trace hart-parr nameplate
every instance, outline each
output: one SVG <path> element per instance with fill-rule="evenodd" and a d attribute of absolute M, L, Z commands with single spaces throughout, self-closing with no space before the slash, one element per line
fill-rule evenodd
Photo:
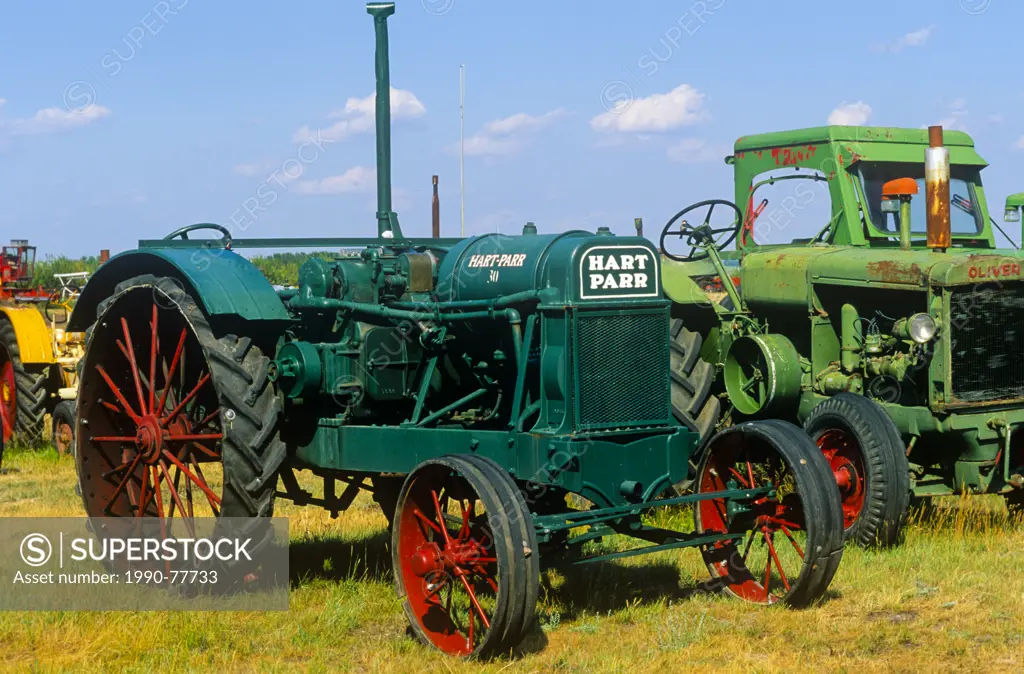
<path fill-rule="evenodd" d="M 660 295 L 657 261 L 650 249 L 642 246 L 596 246 L 585 251 L 580 261 L 580 299 L 603 299 L 657 297 Z"/>

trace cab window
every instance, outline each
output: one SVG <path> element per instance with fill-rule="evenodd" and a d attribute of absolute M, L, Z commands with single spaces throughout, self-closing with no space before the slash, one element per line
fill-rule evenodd
<path fill-rule="evenodd" d="M 865 214 L 875 228 L 887 234 L 899 234 L 899 213 L 882 213 L 881 208 L 883 184 L 896 178 L 909 177 L 916 179 L 918 186 L 918 194 L 911 202 L 911 219 L 912 233 L 926 233 L 926 205 L 923 163 L 875 163 L 863 162 L 855 168 L 861 188 Z M 951 170 L 950 187 L 951 206 L 950 210 L 951 230 L 952 234 L 975 235 L 982 232 L 984 223 L 976 201 L 970 174 L 977 172 L 966 168 L 953 166 Z"/>

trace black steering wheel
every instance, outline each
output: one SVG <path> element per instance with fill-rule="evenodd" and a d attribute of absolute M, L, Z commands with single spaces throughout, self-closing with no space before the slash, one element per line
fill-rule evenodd
<path fill-rule="evenodd" d="M 706 248 L 713 245 L 717 250 L 722 250 L 736 238 L 741 225 L 742 213 L 735 203 L 720 199 L 712 199 L 698 202 L 686 207 L 671 218 L 662 230 L 659 245 L 662 254 L 670 259 L 682 262 L 690 262 L 709 258 Z M 712 213 L 718 204 L 735 210 L 736 220 L 729 226 L 715 228 L 710 225 Z M 685 244 L 691 247 L 689 253 L 685 256 L 676 255 L 668 251 L 665 244 L 669 235 L 686 239 Z M 677 230 L 671 232 L 672 226 L 686 214 L 702 207 L 708 207 L 707 214 L 702 223 L 696 227 L 685 220 L 681 221 Z"/>
<path fill-rule="evenodd" d="M 225 247 L 229 247 L 232 239 L 230 231 L 225 227 L 221 225 L 212 223 L 199 223 L 182 227 L 163 237 L 163 240 L 169 240 L 180 237 L 184 240 L 189 240 L 188 233 L 199 230 L 213 230 L 222 233 L 222 239 L 225 243 Z"/>

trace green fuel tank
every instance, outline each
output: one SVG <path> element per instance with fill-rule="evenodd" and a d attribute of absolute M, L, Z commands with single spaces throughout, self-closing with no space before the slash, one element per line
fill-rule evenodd
<path fill-rule="evenodd" d="M 489 300 L 532 291 L 545 291 L 545 301 L 572 304 L 593 301 L 613 302 L 661 298 L 659 256 L 650 242 L 640 237 L 618 237 L 605 230 L 594 233 L 578 230 L 557 234 L 535 234 L 529 225 L 521 236 L 488 234 L 464 240 L 449 250 L 440 267 L 437 295 L 440 302 Z"/>

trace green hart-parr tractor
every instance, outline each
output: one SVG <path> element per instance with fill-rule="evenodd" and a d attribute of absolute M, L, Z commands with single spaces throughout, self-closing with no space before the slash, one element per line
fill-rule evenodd
<path fill-rule="evenodd" d="M 805 605 L 822 597 L 837 568 L 843 551 L 842 507 L 829 463 L 802 429 L 781 419 L 738 424 L 704 439 L 673 419 L 670 397 L 670 303 L 663 295 L 658 250 L 642 237 L 615 237 L 609 231 L 539 234 L 528 226 L 519 237 L 491 234 L 460 240 L 406 238 L 391 205 L 390 95 L 387 26 L 394 4 L 370 3 L 376 34 L 377 236 L 361 239 L 234 239 L 221 225 L 193 225 L 114 257 L 91 278 L 76 305 L 69 329 L 89 331 L 78 396 L 77 466 L 84 507 L 90 517 L 161 517 L 173 527 L 202 515 L 250 518 L 258 535 L 278 498 L 343 512 L 361 490 L 370 491 L 389 521 L 395 585 L 414 633 L 424 642 L 455 656 L 481 656 L 513 650 L 534 625 L 541 564 L 583 565 L 682 547 L 698 547 L 716 588 L 755 603 Z M 334 260 L 311 255 L 301 268 L 295 287 L 276 290 L 237 248 L 334 248 Z M 694 530 L 666 529 L 651 515 L 682 503 L 694 505 Z M 694 477 L 689 463 L 699 442 L 704 448 Z M 672 485 L 693 478 L 691 493 L 677 494 Z M 217 231 L 219 238 L 189 239 L 190 232 Z M 254 573 L 238 565 L 237 579 Z"/>
<path fill-rule="evenodd" d="M 734 170 L 735 202 L 715 200 L 695 204 L 672 217 L 661 233 L 664 290 L 673 303 L 672 399 L 676 418 L 706 438 L 716 429 L 745 420 L 772 417 L 801 423 L 829 461 L 842 495 L 846 538 L 867 545 L 896 543 L 910 500 L 958 493 L 1002 493 L 1013 512 L 1024 503 L 1024 363 L 1024 283 L 1021 276 L 1022 253 L 998 247 L 980 176 L 985 164 L 968 135 L 957 131 L 831 126 L 742 137 L 726 161 Z M 817 234 L 780 245 L 768 243 L 794 220 Z M 831 204 L 821 221 L 808 223 L 811 200 Z M 788 186 L 787 196 L 774 205 L 762 197 L 769 188 Z M 726 291 L 712 300 L 706 291 L 710 277 Z"/>

